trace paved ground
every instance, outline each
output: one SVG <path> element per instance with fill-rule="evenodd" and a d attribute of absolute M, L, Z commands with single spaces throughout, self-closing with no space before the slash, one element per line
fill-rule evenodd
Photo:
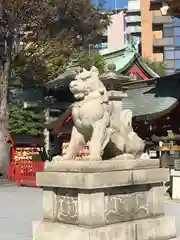
<path fill-rule="evenodd" d="M 172 202 L 168 201 L 170 202 L 165 203 L 165 209 L 166 215 L 173 216 L 175 216 L 176 220 L 176 225 L 177 235 L 178 237 L 179 235 L 178 240 L 180 240 L 180 213 L 179 215 L 180 211 L 180 203 L 176 203 L 171 201 Z"/>
<path fill-rule="evenodd" d="M 0 186 L 0 240 L 32 240 L 32 221 L 40 219 L 42 215 L 42 207 L 41 190 L 28 188 L 20 188 L 13 186 L 8 185 L 4 186 Z"/>
<path fill-rule="evenodd" d="M 32 221 L 41 219 L 42 215 L 42 191 L 38 189 L 28 188 L 19 188 L 6 183 L 2 183 L 0 180 L 0 240 L 32 240 Z M 180 237 L 180 203 L 171 203 L 165 203 L 166 213 L 169 215 L 176 216 L 176 222 L 178 234 Z"/>

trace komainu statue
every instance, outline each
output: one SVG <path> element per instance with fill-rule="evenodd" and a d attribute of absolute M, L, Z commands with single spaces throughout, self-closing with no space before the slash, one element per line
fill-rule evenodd
<path fill-rule="evenodd" d="M 136 158 L 142 154 L 144 147 L 144 141 L 132 130 L 132 111 L 127 109 L 123 110 L 117 114 L 113 112 L 112 103 L 108 99 L 108 93 L 104 85 L 100 80 L 98 70 L 93 66 L 90 71 L 83 69 L 70 84 L 70 90 L 73 94 L 76 100 L 72 109 L 72 115 L 74 124 L 68 150 L 66 154 L 60 159 L 65 160 L 71 160 L 75 159 L 77 154 L 84 144 L 89 141 L 89 160 L 106 160 L 114 158 L 121 158 L 125 156 Z M 53 160 L 54 161 L 59 160 L 56 155 Z"/>

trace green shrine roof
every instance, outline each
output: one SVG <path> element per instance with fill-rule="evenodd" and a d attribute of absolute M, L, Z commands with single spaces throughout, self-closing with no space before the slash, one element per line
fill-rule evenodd
<path fill-rule="evenodd" d="M 128 43 L 125 47 L 117 51 L 109 51 L 108 49 L 104 49 L 99 51 L 101 55 L 105 58 L 105 62 L 108 64 L 115 64 L 116 66 L 116 72 L 121 73 L 125 72 L 128 68 L 130 68 L 135 61 L 137 61 L 140 66 L 149 76 L 151 78 L 155 78 L 160 77 L 153 70 L 148 67 L 146 63 L 142 60 L 140 56 L 137 52 L 135 45 L 129 44 Z M 46 86 L 49 89 L 59 89 L 68 88 L 68 86 L 71 80 L 72 80 L 76 73 L 77 68 L 79 68 L 79 67 L 75 61 L 75 65 L 74 62 L 67 69 L 64 73 L 60 75 L 55 79 L 47 83 Z"/>
<path fill-rule="evenodd" d="M 133 116 L 138 120 L 150 120 L 155 119 L 169 113 L 173 109 L 179 104 L 180 94 L 179 88 L 180 86 L 180 72 L 172 75 L 162 77 L 154 79 L 141 81 L 135 81 L 124 84 L 123 85 L 128 89 L 127 92 L 128 97 L 123 99 L 123 105 L 124 109 L 129 109 L 133 111 Z M 50 124 L 46 127 L 52 128 L 57 130 L 57 126 L 58 122 L 63 120 L 67 118 L 71 113 L 72 104 L 61 116 L 59 120 Z"/>
<path fill-rule="evenodd" d="M 162 77 L 150 80 L 140 81 L 125 84 L 125 86 L 129 88 L 127 92 L 128 97 L 123 99 L 123 104 L 124 108 L 132 110 L 133 116 L 139 119 L 143 119 L 147 120 L 159 117 L 169 112 L 179 103 L 180 95 L 179 86 L 180 88 L 180 72 L 172 75 Z"/>
<path fill-rule="evenodd" d="M 127 44 L 124 48 L 117 51 L 112 52 L 107 49 L 104 49 L 99 51 L 102 56 L 104 57 L 107 64 L 112 64 L 113 62 L 116 66 L 116 71 L 122 73 L 132 65 L 134 61 L 137 61 L 142 68 L 147 72 L 151 79 L 152 78 L 159 77 L 159 75 L 155 73 L 152 69 L 148 67 L 146 63 L 145 63 L 137 52 L 136 47 L 136 46 L 131 44 Z"/>
<path fill-rule="evenodd" d="M 139 118 L 148 120 L 148 119 L 156 117 L 160 117 L 160 116 L 165 114 L 165 112 L 174 107 L 175 107 L 178 102 L 179 101 L 175 98 L 170 96 L 162 97 L 164 96 L 156 96 L 156 91 L 155 87 L 151 86 L 153 87 L 145 87 L 138 89 L 140 90 L 134 89 L 132 89 L 127 91 L 128 95 L 128 98 L 123 99 L 123 108 L 132 110 L 134 116 Z"/>

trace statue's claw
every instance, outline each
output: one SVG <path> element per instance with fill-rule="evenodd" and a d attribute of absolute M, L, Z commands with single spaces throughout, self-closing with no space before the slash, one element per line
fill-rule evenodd
<path fill-rule="evenodd" d="M 52 158 L 51 164 L 52 163 L 58 163 L 63 160 L 63 157 L 59 155 L 55 156 Z"/>

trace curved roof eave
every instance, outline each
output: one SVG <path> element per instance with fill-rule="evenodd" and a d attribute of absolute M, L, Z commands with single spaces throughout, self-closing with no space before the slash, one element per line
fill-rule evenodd
<path fill-rule="evenodd" d="M 155 78 L 160 77 L 157 73 L 156 73 L 143 61 L 139 55 L 137 56 L 137 60 L 142 67 L 142 68 L 146 69 L 145 70 L 150 76 Z"/>
<path fill-rule="evenodd" d="M 173 96 L 167 94 L 163 95 L 164 94 L 158 94 L 158 91 L 155 83 L 153 84 L 142 87 L 137 90 L 137 88 L 133 88 L 128 90 L 128 98 L 123 99 L 123 105 L 125 109 L 129 109 L 133 111 L 133 115 L 136 119 L 143 120 L 151 120 L 151 119 L 160 117 L 166 114 L 176 107 L 179 102 L 177 95 Z"/>
<path fill-rule="evenodd" d="M 104 57 L 106 62 L 109 63 L 114 63 L 116 66 L 116 71 L 119 72 L 123 72 L 136 60 L 137 60 L 141 67 L 148 73 L 150 77 L 155 78 L 159 77 L 158 73 L 157 75 L 145 62 L 144 63 L 140 56 L 136 51 L 131 51 L 127 52 L 126 51 L 127 47 L 126 45 L 125 47 L 119 50 L 115 51 L 111 51 L 111 52 L 107 49 L 106 49 L 99 51 L 102 56 Z M 126 52 L 126 54 L 124 53 Z"/>
<path fill-rule="evenodd" d="M 112 56 L 117 55 L 121 53 L 124 53 L 126 51 L 127 47 L 128 46 L 124 46 L 124 47 L 118 50 L 112 51 L 111 52 L 108 48 L 100 50 L 99 49 L 99 54 L 106 58 L 108 58 Z"/>
<path fill-rule="evenodd" d="M 179 103 L 179 100 L 175 100 L 175 102 L 170 106 L 169 107 L 169 108 L 163 110 L 155 113 L 145 114 L 143 115 L 135 116 L 135 118 L 137 121 L 140 120 L 148 121 L 157 119 L 158 118 L 162 117 L 169 113 L 174 109 L 176 108 Z"/>

